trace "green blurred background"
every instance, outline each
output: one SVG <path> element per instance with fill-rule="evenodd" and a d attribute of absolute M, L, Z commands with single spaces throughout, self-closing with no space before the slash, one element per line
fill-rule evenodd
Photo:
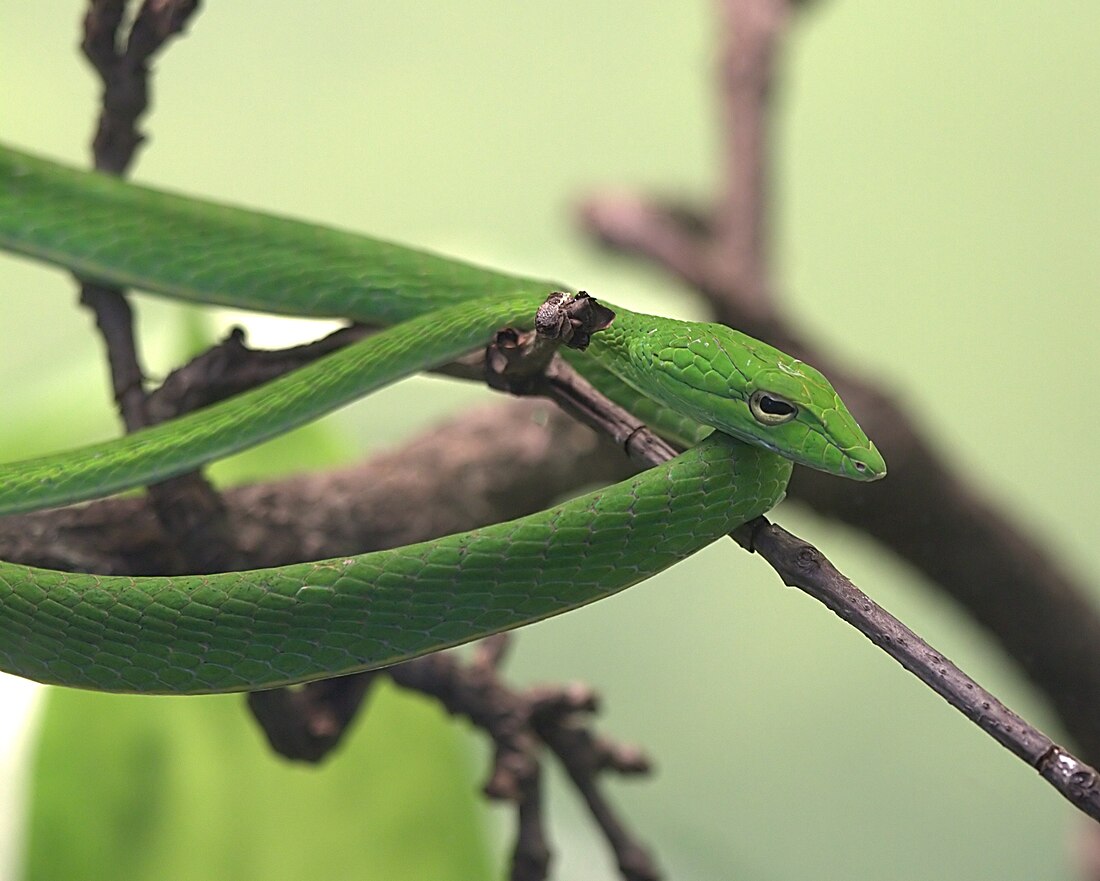
<path fill-rule="evenodd" d="M 798 22 L 786 47 L 775 165 L 777 275 L 791 312 L 840 356 L 893 388 L 952 457 L 1082 578 L 1099 567 L 1096 435 L 1096 272 L 1091 253 L 1100 233 L 1100 6 L 1092 2 L 898 3 L 821 0 Z M 716 40 L 711 4 L 434 2 L 305 4 L 271 0 L 262 4 L 210 3 L 157 65 L 150 144 L 135 173 L 140 180 L 408 241 L 515 271 L 561 278 L 628 305 L 693 316 L 700 306 L 664 278 L 594 251 L 576 231 L 569 212 L 579 195 L 600 184 L 706 196 L 714 184 L 719 133 L 712 88 Z M 509 670 L 518 681 L 586 679 L 607 695 L 603 729 L 644 745 L 659 763 L 652 781 L 611 784 L 616 800 L 673 878 L 1070 879 L 1071 840 L 1082 821 L 1035 775 L 834 618 L 734 547 L 720 546 L 613 600 L 524 631 Z M 469 878 L 498 876 L 512 831 L 508 811 L 481 806 L 476 793 L 488 756 L 480 739 L 424 702 L 388 693 L 374 703 L 345 749 L 321 770 L 291 768 L 267 754 L 239 699 L 130 699 L 53 691 L 42 704 L 26 786 L 29 878 Z M 1 258 L 0 455 L 10 459 L 109 435 L 116 430 L 97 342 L 63 274 Z M 6 4 L 0 20 L 1 138 L 14 145 L 83 164 L 98 92 L 76 51 L 81 3 Z M 1050 714 L 993 646 L 913 573 L 873 544 L 788 503 L 776 519 L 820 546 L 847 574 L 1026 717 L 1059 736 Z M 218 467 L 225 481 L 342 461 L 392 442 L 489 393 L 439 380 L 420 380 L 358 405 L 289 440 Z M 552 777 L 550 817 L 558 878 L 601 879 L 614 875 L 602 843 L 565 783 Z M 230 320 L 141 299 L 148 363 L 161 372 Z M 316 334 L 319 328 L 264 320 L 252 339 L 272 343 Z"/>

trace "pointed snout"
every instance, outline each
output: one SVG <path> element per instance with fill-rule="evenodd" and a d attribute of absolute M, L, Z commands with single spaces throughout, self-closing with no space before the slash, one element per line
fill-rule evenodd
<path fill-rule="evenodd" d="M 872 442 L 868 442 L 868 446 L 850 449 L 845 451 L 842 465 L 846 476 L 856 480 L 865 481 L 872 481 L 880 479 L 886 475 L 887 471 L 885 461 Z"/>

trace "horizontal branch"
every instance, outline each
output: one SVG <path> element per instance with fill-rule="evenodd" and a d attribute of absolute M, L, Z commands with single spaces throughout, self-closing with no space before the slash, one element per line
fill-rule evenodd
<path fill-rule="evenodd" d="M 614 447 L 545 402 L 529 400 L 479 408 L 441 424 L 402 447 L 353 467 L 225 490 L 227 516 L 248 566 L 264 567 L 397 546 L 520 516 L 542 508 L 585 485 L 624 477 L 631 469 Z M 190 569 L 163 530 L 144 497 L 122 497 L 81 506 L 0 518 L 0 560 L 68 570 L 141 575 L 182 573 Z"/>

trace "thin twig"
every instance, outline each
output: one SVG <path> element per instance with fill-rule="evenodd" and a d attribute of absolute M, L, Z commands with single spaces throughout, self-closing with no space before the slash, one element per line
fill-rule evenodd
<path fill-rule="evenodd" d="M 767 560 L 789 586 L 797 587 L 819 601 L 860 632 L 1007 749 L 1034 768 L 1075 807 L 1100 822 L 1100 778 L 1096 771 L 1017 715 L 870 598 L 847 579 L 815 547 L 762 518 L 751 534 L 752 548 Z"/>
<path fill-rule="evenodd" d="M 583 713 L 592 713 L 598 710 L 598 698 L 588 687 L 578 686 L 569 690 L 556 689 L 533 700 L 532 722 L 539 736 L 557 756 L 613 850 L 621 876 L 628 881 L 656 881 L 661 877 L 653 856 L 647 847 L 630 832 L 597 783 L 599 772 L 610 767 L 620 774 L 649 774 L 652 767 L 647 757 L 637 750 L 597 738 L 589 728 L 561 722 Z"/>

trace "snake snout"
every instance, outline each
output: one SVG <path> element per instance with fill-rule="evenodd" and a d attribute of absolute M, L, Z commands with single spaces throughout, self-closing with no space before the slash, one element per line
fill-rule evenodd
<path fill-rule="evenodd" d="M 869 443 L 868 447 L 849 450 L 845 451 L 844 467 L 847 475 L 853 479 L 867 482 L 877 480 L 886 476 L 887 470 L 885 461 L 873 443 Z"/>

